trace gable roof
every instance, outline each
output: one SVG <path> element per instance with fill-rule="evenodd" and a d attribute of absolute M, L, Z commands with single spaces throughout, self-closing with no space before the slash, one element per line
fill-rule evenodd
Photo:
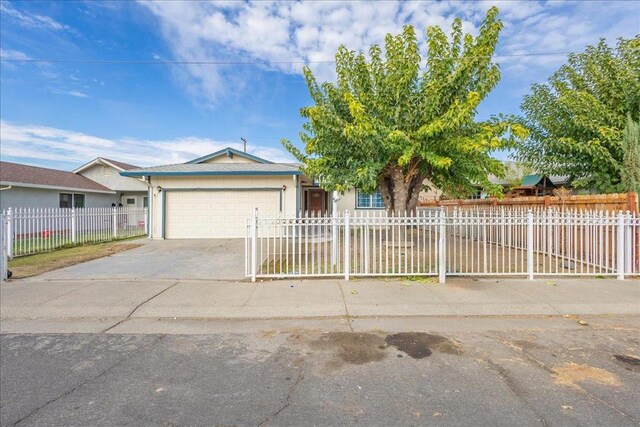
<path fill-rule="evenodd" d="M 112 193 L 116 192 L 83 176 L 71 172 L 7 162 L 0 162 L 0 181 L 4 185 L 10 185 L 40 188 L 45 188 L 69 190 L 77 190 L 93 192 Z"/>
<path fill-rule="evenodd" d="M 278 163 L 200 163 L 196 164 L 190 163 L 184 163 L 182 164 L 167 165 L 137 169 L 120 172 L 120 175 L 130 177 L 153 176 L 184 176 L 195 175 L 204 176 L 245 175 L 302 175 L 298 164 Z"/>
<path fill-rule="evenodd" d="M 73 171 L 73 173 L 79 173 L 97 164 L 105 164 L 110 166 L 120 171 L 127 170 L 136 169 L 140 167 L 137 166 L 105 158 L 101 157 L 98 157 L 81 166 Z"/>
<path fill-rule="evenodd" d="M 230 147 L 228 147 L 212 153 L 189 161 L 185 163 L 190 164 L 198 164 L 219 156 L 223 155 L 227 155 L 229 157 L 233 157 L 233 155 L 237 155 L 254 161 L 258 163 L 267 164 L 274 163 L 267 160 L 235 149 Z"/>

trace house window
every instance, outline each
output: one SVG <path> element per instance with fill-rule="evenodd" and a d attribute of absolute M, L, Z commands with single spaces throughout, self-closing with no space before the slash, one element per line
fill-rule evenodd
<path fill-rule="evenodd" d="M 469 199 L 476 200 L 478 200 L 483 199 L 483 195 L 482 190 L 477 190 L 476 192 L 469 197 Z"/>
<path fill-rule="evenodd" d="M 126 204 L 129 205 L 135 205 L 136 201 L 135 198 L 127 198 L 126 200 Z"/>
<path fill-rule="evenodd" d="M 356 208 L 384 208 L 384 205 L 380 191 L 377 191 L 372 194 L 368 194 L 361 192 L 357 189 L 356 196 Z"/>
<path fill-rule="evenodd" d="M 85 195 L 83 194 L 75 194 L 73 195 L 74 207 L 77 208 L 84 208 L 85 206 Z"/>
<path fill-rule="evenodd" d="M 73 196 L 72 194 L 64 193 L 60 193 L 59 196 L 59 207 L 62 208 L 71 208 L 72 206 L 72 200 Z"/>
<path fill-rule="evenodd" d="M 143 198 L 143 206 L 144 208 L 148 208 L 148 198 L 149 197 L 145 196 Z"/>
<path fill-rule="evenodd" d="M 59 193 L 59 208 L 69 208 L 73 207 L 78 208 L 85 208 L 85 194 L 81 194 Z"/>

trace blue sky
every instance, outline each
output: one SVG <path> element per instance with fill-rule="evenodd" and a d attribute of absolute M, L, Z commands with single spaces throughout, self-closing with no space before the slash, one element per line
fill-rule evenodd
<path fill-rule="evenodd" d="M 367 50 L 372 43 L 380 43 L 387 32 L 398 33 L 404 23 L 414 24 L 421 33 L 429 25 L 448 26 L 456 16 L 463 20 L 465 30 L 475 33 L 487 9 L 496 2 L 505 25 L 496 59 L 501 65 L 502 81 L 480 108 L 479 119 L 498 113 L 517 113 L 520 101 L 532 83 L 544 81 L 566 58 L 565 52 L 578 51 L 604 37 L 613 44 L 616 38 L 640 35 L 640 1 L 523 1 L 469 2 L 321 1 L 317 2 L 239 1 L 14 1 L 1 0 L 0 44 L 2 60 L 0 67 L 0 157 L 4 160 L 71 170 L 98 155 L 144 166 L 185 161 L 229 145 L 241 147 L 240 137 L 247 137 L 251 153 L 277 161 L 290 158 L 278 142 L 284 137 L 297 142 L 302 123 L 298 110 L 310 102 L 300 71 L 303 63 L 308 63 L 321 80 L 333 79 L 333 65 L 324 61 L 331 60 L 339 43 L 355 50 Z M 203 61 L 244 62 L 248 64 L 168 64 L 164 61 Z M 82 62 L 20 62 L 15 59 L 47 59 Z M 102 61 L 141 61 L 157 63 L 98 63 Z"/>

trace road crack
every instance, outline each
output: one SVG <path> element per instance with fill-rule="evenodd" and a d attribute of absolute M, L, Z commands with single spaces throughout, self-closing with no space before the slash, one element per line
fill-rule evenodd
<path fill-rule="evenodd" d="M 346 317 L 347 323 L 352 333 L 354 330 L 352 324 L 351 317 L 349 313 L 347 304 L 343 288 L 340 281 L 337 281 L 338 286 L 341 294 Z"/>
<path fill-rule="evenodd" d="M 297 377 L 293 384 L 289 387 L 285 402 L 277 411 L 270 415 L 258 424 L 259 427 L 263 426 L 268 422 L 272 420 L 276 417 L 282 412 L 289 407 L 291 403 L 291 399 L 299 383 L 304 379 L 304 376 L 301 372 Z"/>
<path fill-rule="evenodd" d="M 181 282 L 177 281 L 176 282 L 150 297 L 136 306 L 129 314 L 115 324 L 105 329 L 100 333 L 105 333 L 111 330 L 125 322 L 129 320 L 134 313 L 142 306 L 175 286 Z"/>
<path fill-rule="evenodd" d="M 157 339 L 144 348 L 138 350 L 133 354 L 118 361 L 111 365 L 95 376 L 89 378 L 61 394 L 39 406 L 26 415 L 16 421 L 11 425 L 16 426 L 23 422 L 44 408 L 60 400 L 61 399 L 70 395 L 87 384 L 92 382 L 100 378 L 122 364 L 136 357 L 149 351 L 157 345 L 166 335 L 160 335 Z"/>
<path fill-rule="evenodd" d="M 539 366 L 541 368 L 546 371 L 551 375 L 555 375 L 555 371 L 551 367 L 547 366 L 544 362 L 536 358 L 524 349 L 517 346 L 507 339 L 497 334 L 493 334 L 492 337 L 498 340 L 510 350 L 515 353 L 523 356 L 528 360 Z M 639 422 L 634 417 L 624 411 L 614 404 L 607 401 L 589 392 L 578 384 L 576 384 L 574 389 L 585 395 L 587 398 L 593 402 L 597 402 L 613 410 L 623 417 L 637 424 Z"/>

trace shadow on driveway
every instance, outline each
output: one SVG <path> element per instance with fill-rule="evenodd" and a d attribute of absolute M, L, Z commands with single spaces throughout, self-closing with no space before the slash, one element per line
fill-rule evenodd
<path fill-rule="evenodd" d="M 244 239 L 203 239 L 181 240 L 139 240 L 145 244 L 141 247 L 115 254 L 111 256 L 90 261 L 40 275 L 37 279 L 56 280 L 62 279 L 75 280 L 108 279 L 189 279 L 224 280 L 244 280 Z"/>

